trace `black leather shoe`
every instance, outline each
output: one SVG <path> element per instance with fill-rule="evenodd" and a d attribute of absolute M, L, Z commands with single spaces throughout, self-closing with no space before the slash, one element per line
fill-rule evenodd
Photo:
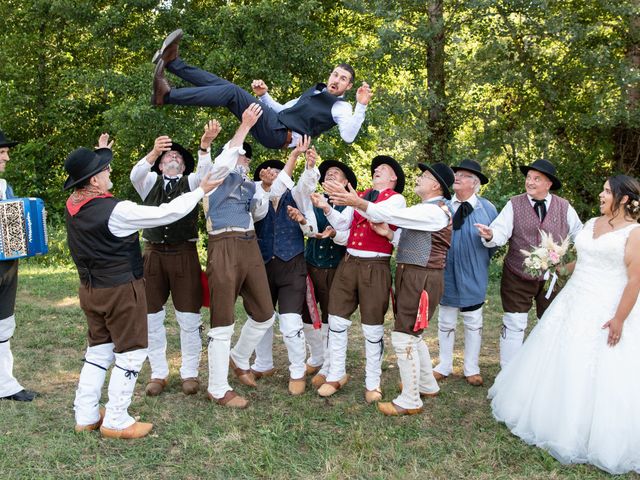
<path fill-rule="evenodd" d="M 151 99 L 151 104 L 157 106 L 164 104 L 164 96 L 170 92 L 171 88 L 164 74 L 164 69 L 165 63 L 161 58 L 157 64 L 154 72 L 153 85 L 153 93 Z"/>
<path fill-rule="evenodd" d="M 25 402 L 29 402 L 33 400 L 38 394 L 24 389 L 10 396 L 0 397 L 0 400 L 9 400 Z"/>
<path fill-rule="evenodd" d="M 181 29 L 177 29 L 168 35 L 165 39 L 160 49 L 156 51 L 151 62 L 157 64 L 161 58 L 167 65 L 178 57 L 179 43 L 183 36 L 183 32 Z"/>

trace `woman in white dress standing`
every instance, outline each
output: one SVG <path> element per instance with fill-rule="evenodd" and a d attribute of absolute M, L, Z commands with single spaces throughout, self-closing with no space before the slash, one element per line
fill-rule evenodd
<path fill-rule="evenodd" d="M 640 224 L 640 184 L 633 178 L 620 174 L 607 180 L 599 196 L 601 216 L 588 221 L 575 241 L 578 257 L 572 277 L 540 320 L 515 358 L 499 374 L 489 392 L 494 416 L 525 441 L 546 450 L 562 463 L 590 463 L 610 473 L 640 472 L 640 325 Z"/>

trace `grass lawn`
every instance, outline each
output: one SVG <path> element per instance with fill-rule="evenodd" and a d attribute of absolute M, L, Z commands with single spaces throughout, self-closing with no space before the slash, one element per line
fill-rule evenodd
<path fill-rule="evenodd" d="M 484 339 L 480 361 L 486 387 L 470 387 L 462 377 L 462 331 L 460 325 L 456 342 L 455 375 L 442 383 L 440 396 L 426 401 L 424 414 L 399 418 L 386 418 L 364 402 L 364 364 L 362 332 L 356 319 L 352 327 L 347 366 L 353 379 L 331 399 L 321 399 L 312 388 L 299 398 L 287 395 L 286 353 L 280 334 L 276 333 L 274 353 L 278 369 L 276 376 L 261 381 L 254 391 L 231 380 L 232 385 L 252 402 L 247 410 L 238 411 L 215 406 L 206 400 L 206 352 L 201 365 L 202 393 L 187 398 L 180 390 L 178 328 L 170 307 L 167 325 L 171 371 L 169 388 L 160 397 L 146 398 L 143 391 L 150 372 L 147 364 L 142 370 L 129 412 L 155 424 L 151 436 L 135 441 L 105 440 L 96 432 L 75 435 L 72 403 L 85 347 L 85 321 L 77 300 L 77 274 L 70 267 L 44 268 L 27 261 L 21 263 L 16 319 L 18 325 L 12 343 L 15 360 L 14 373 L 24 386 L 41 394 L 33 403 L 0 402 L 0 478 L 423 478 L 551 478 L 605 478 L 610 476 L 586 465 L 563 466 L 538 448 L 528 446 L 492 418 L 486 394 L 498 370 L 498 342 L 501 310 L 496 285 L 492 285 L 485 316 Z M 383 386 L 386 401 L 397 395 L 398 374 L 390 343 L 391 318 L 388 314 Z M 428 328 L 426 337 L 433 360 L 438 357 L 437 331 L 435 322 Z M 208 327 L 208 311 L 204 309 L 205 323 Z M 245 318 L 239 307 L 238 317 Z"/>

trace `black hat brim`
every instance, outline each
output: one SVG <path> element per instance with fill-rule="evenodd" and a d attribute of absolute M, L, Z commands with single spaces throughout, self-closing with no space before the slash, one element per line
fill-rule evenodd
<path fill-rule="evenodd" d="M 429 165 L 422 163 L 418 163 L 418 166 L 423 173 L 426 170 L 430 172 L 439 183 L 443 191 L 443 195 L 446 199 L 450 200 L 452 197 L 449 187 L 439 174 Z"/>
<path fill-rule="evenodd" d="M 260 171 L 266 168 L 276 168 L 282 170 L 285 165 L 283 161 L 277 160 L 271 159 L 273 160 L 267 160 L 259 164 L 254 173 L 253 178 L 254 181 L 260 181 L 260 176 L 259 178 Z"/>
<path fill-rule="evenodd" d="M 100 148 L 94 151 L 98 158 L 98 162 L 95 168 L 93 168 L 90 172 L 85 174 L 79 178 L 76 179 L 69 176 L 66 180 L 63 187 L 64 190 L 71 188 L 89 178 L 101 172 L 111 163 L 113 156 L 111 149 L 105 148 Z"/>
<path fill-rule="evenodd" d="M 0 148 L 10 148 L 15 146 L 18 145 L 19 142 L 15 141 L 2 141 L 4 142 L 0 142 Z"/>
<path fill-rule="evenodd" d="M 396 185 L 394 189 L 396 192 L 402 194 L 404 190 L 405 184 L 405 175 L 403 170 L 400 164 L 393 158 L 389 156 L 385 155 L 378 155 L 372 160 L 371 167 L 371 175 L 373 176 L 376 168 L 382 164 L 386 164 L 390 166 L 394 171 L 396 175 L 397 179 Z"/>
<path fill-rule="evenodd" d="M 455 172 L 462 170 L 471 172 L 479 178 L 481 184 L 484 185 L 488 183 L 489 181 L 487 177 L 481 172 L 473 168 L 472 168 L 465 166 L 452 166 L 451 169 Z"/>
<path fill-rule="evenodd" d="M 352 169 L 345 164 L 339 161 L 335 160 L 326 160 L 321 163 L 319 167 L 320 177 L 320 183 L 324 182 L 326 173 L 330 168 L 334 167 L 340 169 L 344 174 L 349 184 L 356 190 L 358 181 L 356 176 Z"/>
<path fill-rule="evenodd" d="M 550 190 L 558 190 L 562 188 L 562 184 L 560 180 L 554 175 L 544 170 L 524 165 L 518 167 L 525 177 L 529 171 L 532 170 L 542 173 L 550 179 L 552 183 Z"/>
<path fill-rule="evenodd" d="M 170 151 L 176 151 L 182 156 L 185 168 L 183 175 L 188 175 L 193 172 L 195 164 L 193 155 L 182 146 L 176 142 L 172 142 L 172 145 Z M 165 151 L 158 157 L 151 168 L 151 172 L 152 171 L 160 175 L 159 165 L 163 158 L 169 151 Z"/>

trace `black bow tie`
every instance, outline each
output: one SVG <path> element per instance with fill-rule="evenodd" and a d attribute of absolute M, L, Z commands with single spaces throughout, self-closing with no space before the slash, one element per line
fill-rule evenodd
<path fill-rule="evenodd" d="M 164 179 L 168 181 L 168 182 L 165 187 L 165 191 L 168 193 L 172 191 L 175 187 L 178 182 L 179 178 L 170 178 L 165 176 Z"/>
<path fill-rule="evenodd" d="M 463 200 L 454 214 L 452 222 L 454 230 L 459 230 L 462 226 L 466 217 L 471 213 L 474 209 L 469 202 Z"/>
<path fill-rule="evenodd" d="M 372 189 L 365 194 L 364 199 L 371 202 L 375 202 L 377 200 L 379 193 L 379 191 Z"/>
<path fill-rule="evenodd" d="M 541 222 L 543 221 L 547 213 L 545 200 L 534 200 L 534 209 L 536 210 L 537 214 L 539 217 Z"/>

